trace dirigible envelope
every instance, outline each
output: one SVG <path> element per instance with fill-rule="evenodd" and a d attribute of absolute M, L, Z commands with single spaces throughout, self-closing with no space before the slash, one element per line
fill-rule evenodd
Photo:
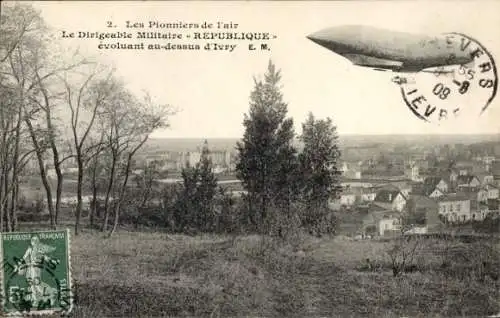
<path fill-rule="evenodd" d="M 430 36 L 393 31 L 364 26 L 342 26 L 323 29 L 306 37 L 312 41 L 348 59 L 355 65 L 404 72 L 416 72 L 427 68 L 453 65 L 466 64 L 474 60 L 469 51 L 463 50 L 447 40 L 446 36 Z"/>

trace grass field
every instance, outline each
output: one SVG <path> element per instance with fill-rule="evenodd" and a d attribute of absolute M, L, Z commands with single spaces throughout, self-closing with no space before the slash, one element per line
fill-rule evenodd
<path fill-rule="evenodd" d="M 364 316 L 380 317 L 483 316 L 500 312 L 499 293 L 500 283 L 489 277 L 483 280 L 478 279 L 475 265 L 480 258 L 477 252 L 481 245 L 495 246 L 493 242 L 453 243 L 453 250 L 461 250 L 462 258 L 452 255 L 453 265 L 446 273 L 440 267 L 442 255 L 438 252 L 443 243 L 437 241 L 426 243 L 418 260 L 421 270 L 393 278 L 386 252 L 392 242 L 370 241 L 352 241 L 344 237 L 318 239 L 304 236 L 294 240 L 292 244 L 258 236 L 227 237 L 206 235 L 193 237 L 155 233 L 118 231 L 112 238 L 105 239 L 101 233 L 87 231 L 72 239 L 73 276 L 76 281 L 76 305 L 73 315 L 79 317 L 124 316 L 128 317 L 151 316 L 208 316 L 324 317 L 329 316 L 353 317 Z M 366 257 L 371 259 L 377 269 L 368 271 L 363 268 Z"/>

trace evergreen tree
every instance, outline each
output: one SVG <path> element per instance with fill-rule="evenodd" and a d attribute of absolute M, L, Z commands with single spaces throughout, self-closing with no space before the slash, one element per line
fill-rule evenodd
<path fill-rule="evenodd" d="M 175 228 L 182 232 L 195 227 L 197 211 L 198 210 L 197 193 L 197 184 L 199 177 L 198 169 L 187 164 L 182 170 L 181 176 L 183 181 L 181 192 L 175 205 L 174 216 Z"/>
<path fill-rule="evenodd" d="M 293 122 L 291 119 L 287 119 L 282 123 L 282 128 L 278 133 L 276 137 L 277 139 L 276 159 L 279 164 L 277 166 L 277 171 L 274 176 L 275 177 L 272 184 L 274 196 L 274 203 L 285 212 L 290 213 L 291 204 L 298 199 L 299 189 L 300 191 L 299 182 L 299 163 L 297 155 L 297 151 L 292 144 L 294 136 L 293 129 Z"/>
<path fill-rule="evenodd" d="M 181 231 L 193 230 L 200 231 L 211 231 L 215 222 L 215 198 L 217 191 L 217 179 L 213 172 L 213 165 L 211 159 L 207 141 L 205 141 L 199 161 L 194 168 L 188 164 L 182 171 L 182 176 L 183 182 L 181 195 L 179 197 L 175 209 L 174 220 L 176 224 L 176 228 Z"/>
<path fill-rule="evenodd" d="M 207 141 L 205 140 L 201 155 L 200 161 L 197 166 L 199 180 L 196 191 L 196 196 L 199 209 L 198 211 L 197 224 L 199 228 L 205 231 L 212 230 L 215 221 L 214 208 L 214 200 L 217 190 L 217 179 L 213 172 L 213 164 L 211 159 Z"/>
<path fill-rule="evenodd" d="M 241 181 L 248 194 L 246 198 L 248 204 L 249 220 L 251 224 L 256 226 L 267 219 L 268 206 L 286 198 L 290 198 L 290 182 L 287 183 L 288 173 L 293 167 L 290 159 L 296 155 L 292 145 L 294 135 L 292 119 L 286 119 L 288 105 L 284 102 L 279 83 L 281 78 L 281 73 L 270 60 L 263 82 L 254 78 L 255 86 L 251 93 L 249 113 L 245 115 L 244 122 L 245 132 L 242 140 L 237 145 L 239 160 L 236 166 L 237 176 Z"/>
<path fill-rule="evenodd" d="M 338 135 L 330 117 L 324 120 L 316 120 L 311 112 L 306 121 L 302 126 L 303 131 L 300 138 L 304 145 L 303 151 L 299 156 L 302 184 L 302 198 L 308 207 L 313 208 L 327 208 L 329 198 L 337 198 L 341 191 L 340 180 L 341 173 L 339 169 L 339 165 L 340 151 L 338 145 Z"/>

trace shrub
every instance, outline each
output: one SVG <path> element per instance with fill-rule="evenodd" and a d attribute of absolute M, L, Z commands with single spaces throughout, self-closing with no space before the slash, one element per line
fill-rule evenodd
<path fill-rule="evenodd" d="M 387 252 L 389 257 L 394 278 L 399 275 L 405 271 L 411 271 L 417 269 L 417 266 L 414 261 L 417 259 L 418 255 L 422 248 L 423 244 L 422 239 L 417 236 L 400 236 L 394 240 L 391 248 Z"/>

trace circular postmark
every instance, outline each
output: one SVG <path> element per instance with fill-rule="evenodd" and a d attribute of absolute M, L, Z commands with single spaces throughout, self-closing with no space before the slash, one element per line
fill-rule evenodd
<path fill-rule="evenodd" d="M 460 117 L 465 118 L 481 115 L 491 102 L 496 94 L 498 82 L 496 67 L 493 57 L 478 41 L 466 35 L 459 33 L 449 33 L 444 35 L 448 48 L 452 48 L 458 52 L 467 52 L 472 59 L 469 63 L 460 65 L 445 65 L 437 67 L 432 70 L 423 71 L 413 74 L 410 78 L 398 79 L 403 99 L 411 111 L 419 118 L 426 121 L 438 123 L 444 120 Z M 456 56 L 451 55 L 450 61 Z"/>

